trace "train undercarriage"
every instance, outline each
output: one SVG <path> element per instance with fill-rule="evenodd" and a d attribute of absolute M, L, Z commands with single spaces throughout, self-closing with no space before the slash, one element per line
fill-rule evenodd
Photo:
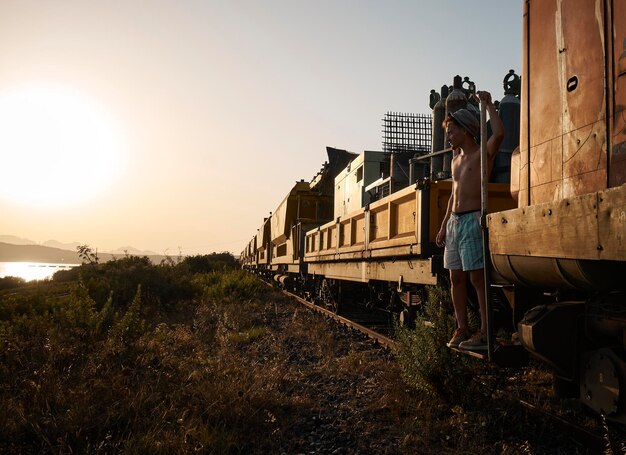
<path fill-rule="evenodd" d="M 555 391 L 563 397 L 580 398 L 587 406 L 611 419 L 626 423 L 626 314 L 623 309 L 626 295 L 622 290 L 612 292 L 598 292 L 572 300 L 570 295 L 552 299 L 554 303 L 542 303 L 528 311 L 519 325 L 519 334 L 523 344 L 533 355 L 551 367 L 555 376 Z"/>

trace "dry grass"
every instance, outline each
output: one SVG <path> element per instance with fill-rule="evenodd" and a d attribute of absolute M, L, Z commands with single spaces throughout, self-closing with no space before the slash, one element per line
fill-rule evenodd
<path fill-rule="evenodd" d="M 440 385 L 425 386 L 426 375 L 401 369 L 395 359 L 366 340 L 289 301 L 255 279 L 235 270 L 202 274 L 189 273 L 172 279 L 179 294 L 167 288 L 167 305 L 156 291 L 132 280 L 124 280 L 125 294 L 130 296 L 125 302 L 102 296 L 101 289 L 113 287 L 101 276 L 94 291 L 87 285 L 68 284 L 69 295 L 55 285 L 0 295 L 0 453 L 371 453 L 554 453 L 540 425 L 509 409 L 507 400 L 495 394 L 487 402 L 461 390 L 467 384 L 441 375 L 453 368 L 440 362 L 431 380 L 445 380 L 445 388 L 458 390 L 446 393 Z M 488 385 L 541 379 L 482 369 L 480 380 Z M 435 336 L 430 346 L 415 347 L 415 334 L 406 334 L 406 353 L 440 353 Z M 142 271 L 142 275 L 157 276 L 161 271 Z M 466 371 L 475 372 L 475 365 L 465 365 Z"/>

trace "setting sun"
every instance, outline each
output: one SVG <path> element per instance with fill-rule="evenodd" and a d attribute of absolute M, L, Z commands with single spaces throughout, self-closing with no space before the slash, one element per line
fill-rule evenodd
<path fill-rule="evenodd" d="M 87 200 L 109 187 L 121 174 L 124 155 L 122 135 L 110 115 L 93 100 L 76 91 L 54 87 L 30 86 L 3 91 L 0 95 L 0 149 L 3 157 L 2 176 L 0 180 L 0 197 L 17 204 L 44 207 L 59 207 Z"/>

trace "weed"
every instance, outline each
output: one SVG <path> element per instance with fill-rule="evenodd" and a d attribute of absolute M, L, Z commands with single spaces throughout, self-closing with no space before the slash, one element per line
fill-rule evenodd
<path fill-rule="evenodd" d="M 194 283 L 202 292 L 207 298 L 221 301 L 242 303 L 249 300 L 262 298 L 269 288 L 257 278 L 246 273 L 240 270 L 234 270 L 221 273 L 214 272 L 196 277 Z"/>
<path fill-rule="evenodd" d="M 475 375 L 472 359 L 459 355 L 446 347 L 446 343 L 455 326 L 454 318 L 436 300 L 432 299 L 425 305 L 424 313 L 417 318 L 415 329 L 401 328 L 397 330 L 399 346 L 398 359 L 403 377 L 407 384 L 431 397 L 438 398 L 449 404 L 469 403 L 475 394 L 475 383 L 473 379 Z"/>
<path fill-rule="evenodd" d="M 234 343 L 243 344 L 247 344 L 269 334 L 270 332 L 268 328 L 264 327 L 254 327 L 242 332 L 230 333 L 229 340 Z"/>
<path fill-rule="evenodd" d="M 125 341 L 135 338 L 144 331 L 145 325 L 141 318 L 141 309 L 142 297 L 141 285 L 138 285 L 136 293 L 128 309 L 124 315 L 111 329 L 110 333 L 112 337 L 118 337 Z"/>

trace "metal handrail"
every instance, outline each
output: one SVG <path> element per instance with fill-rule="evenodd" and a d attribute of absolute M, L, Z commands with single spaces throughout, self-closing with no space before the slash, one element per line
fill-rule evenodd
<path fill-rule="evenodd" d="M 480 147 L 481 169 L 481 226 L 483 234 L 483 251 L 485 298 L 485 314 L 487 330 L 487 334 L 488 360 L 493 361 L 494 341 L 492 322 L 492 304 L 490 296 L 490 267 L 489 238 L 487 224 L 488 198 L 488 173 L 489 165 L 488 160 L 487 137 L 486 102 L 481 102 L 480 107 L 480 135 L 481 143 Z"/>
<path fill-rule="evenodd" d="M 454 150 L 451 148 L 447 148 L 440 151 L 434 152 L 428 154 L 413 158 L 414 161 L 423 160 L 430 159 L 430 158 L 448 153 L 450 153 Z"/>

